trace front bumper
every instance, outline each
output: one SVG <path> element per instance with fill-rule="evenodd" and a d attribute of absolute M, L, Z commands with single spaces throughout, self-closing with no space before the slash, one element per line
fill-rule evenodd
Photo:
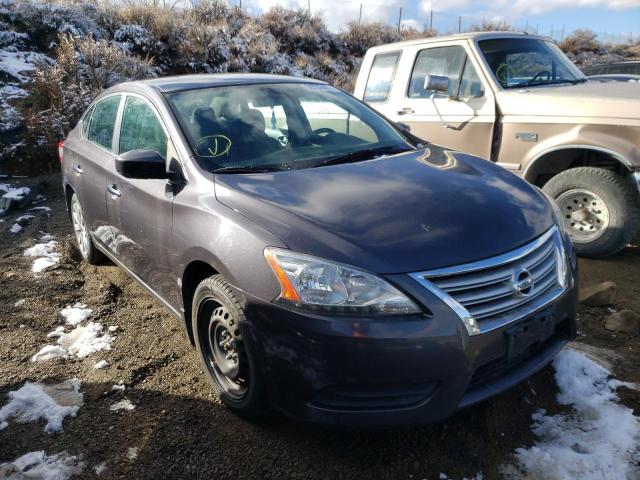
<path fill-rule="evenodd" d="M 356 426 L 415 425 L 442 421 L 459 409 L 472 405 L 516 385 L 549 363 L 575 334 L 577 291 L 575 263 L 571 262 L 569 283 L 566 291 L 551 304 L 521 320 L 483 334 L 470 337 L 460 319 L 446 304 L 405 274 L 386 277 L 429 310 L 428 314 L 413 317 L 365 319 L 328 317 L 293 311 L 244 295 L 247 316 L 250 320 L 247 333 L 251 338 L 257 361 L 266 381 L 269 400 L 274 408 L 297 419 L 327 424 Z M 509 358 L 506 332 L 534 316 L 542 316 L 553 323 L 552 334 L 517 358 Z"/>

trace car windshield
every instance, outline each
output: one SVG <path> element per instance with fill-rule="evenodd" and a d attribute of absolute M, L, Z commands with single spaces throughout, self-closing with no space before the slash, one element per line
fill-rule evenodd
<path fill-rule="evenodd" d="M 326 84 L 296 83 L 274 83 L 215 87 L 169 93 L 166 96 L 180 123 L 197 160 L 207 170 L 220 173 L 236 173 L 316 167 L 332 163 L 360 161 L 384 154 L 397 153 L 413 149 L 404 136 L 376 113 L 344 92 Z"/>
<path fill-rule="evenodd" d="M 579 71 L 553 42 L 530 38 L 515 39 L 511 38 L 478 41 L 479 47 L 497 80 L 503 88 L 518 88 L 522 87 L 566 83 L 580 83 L 585 81 L 584 76 Z"/>

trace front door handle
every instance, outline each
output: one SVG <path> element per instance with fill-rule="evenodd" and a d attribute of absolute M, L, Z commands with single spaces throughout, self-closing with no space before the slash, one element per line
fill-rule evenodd
<path fill-rule="evenodd" d="M 121 196 L 121 192 L 120 191 L 115 184 L 112 184 L 107 186 L 107 191 L 112 195 L 115 197 L 119 197 Z"/>
<path fill-rule="evenodd" d="M 74 173 L 78 175 L 83 174 L 84 172 L 84 171 L 80 165 L 75 165 L 73 168 Z"/>
<path fill-rule="evenodd" d="M 413 109 L 410 107 L 406 107 L 396 112 L 400 115 L 412 114 L 415 113 Z"/>

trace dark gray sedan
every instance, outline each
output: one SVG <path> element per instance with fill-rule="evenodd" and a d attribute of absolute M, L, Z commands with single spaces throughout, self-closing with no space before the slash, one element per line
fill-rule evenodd
<path fill-rule="evenodd" d="M 417 424 L 437 421 L 520 382 L 552 360 L 575 333 L 576 260 L 557 213 L 542 192 L 507 171 L 484 160 L 424 143 L 343 91 L 315 80 L 265 75 L 208 75 L 164 78 L 120 84 L 98 96 L 60 148 L 64 189 L 80 252 L 86 261 L 96 264 L 106 256 L 126 270 L 181 320 L 215 391 L 229 408 L 252 417 L 270 406 L 296 418 L 343 425 Z"/>

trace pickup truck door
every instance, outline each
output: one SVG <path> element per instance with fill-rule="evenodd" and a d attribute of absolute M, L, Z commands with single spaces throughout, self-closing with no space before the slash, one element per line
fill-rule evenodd
<path fill-rule="evenodd" d="M 480 68 L 472 54 L 468 45 L 463 41 L 457 41 L 405 48 L 400 59 L 388 102 L 384 106 L 371 104 L 392 120 L 408 124 L 415 135 L 430 142 L 453 149 L 490 159 L 494 124 L 496 115 L 494 95 Z M 425 90 L 425 78 L 429 74 L 449 77 L 449 89 L 447 94 L 438 94 L 431 98 L 434 92 Z"/>

